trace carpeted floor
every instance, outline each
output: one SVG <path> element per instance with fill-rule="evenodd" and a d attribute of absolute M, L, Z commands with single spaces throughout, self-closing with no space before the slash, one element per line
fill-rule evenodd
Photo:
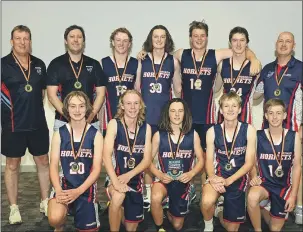
<path fill-rule="evenodd" d="M 40 196 L 39 189 L 39 185 L 36 173 L 21 173 L 20 177 L 19 194 L 18 202 L 23 222 L 21 225 L 8 225 L 9 207 L 2 172 L 1 191 L 2 195 L 1 204 L 1 231 L 6 232 L 19 231 L 25 232 L 34 231 L 41 232 L 45 231 L 49 232 L 54 230 L 49 225 L 46 217 L 42 215 L 39 211 Z M 200 197 L 198 194 L 196 201 L 192 204 L 190 213 L 185 220 L 184 230 L 188 232 L 203 231 L 204 225 L 201 212 L 200 213 L 199 204 Z M 109 231 L 108 216 L 107 212 L 105 211 L 107 198 L 104 189 L 104 174 L 103 172 L 98 182 L 99 195 L 100 203 L 101 201 L 102 212 L 100 217 L 101 225 L 100 231 Z M 155 231 L 153 221 L 149 212 L 145 212 L 145 220 L 140 224 L 139 231 Z M 284 226 L 283 231 L 302 231 L 303 227 L 295 224 L 293 216 L 292 214 Z M 241 225 L 240 230 L 244 232 L 253 231 L 252 225 L 248 221 Z M 66 225 L 65 231 L 74 231 L 73 221 L 73 217 L 69 216 Z M 220 225 L 219 221 L 215 218 L 214 222 L 215 226 L 215 231 L 225 231 Z M 196 192 L 199 193 L 201 189 L 198 177 L 195 181 L 197 187 Z M 172 231 L 167 219 L 164 224 L 168 231 Z M 267 225 L 263 224 L 264 231 L 268 231 Z M 124 230 L 121 226 L 121 231 L 125 231 Z"/>

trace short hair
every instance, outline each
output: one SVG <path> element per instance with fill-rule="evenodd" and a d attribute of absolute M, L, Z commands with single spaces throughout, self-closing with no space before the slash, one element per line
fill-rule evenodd
<path fill-rule="evenodd" d="M 286 107 L 284 102 L 283 101 L 283 100 L 276 98 L 271 98 L 273 99 L 269 99 L 264 105 L 264 112 L 267 113 L 267 111 L 268 111 L 270 107 L 275 106 L 282 106 L 283 110 L 283 112 L 286 112 Z"/>
<path fill-rule="evenodd" d="M 168 30 L 165 26 L 161 25 L 155 25 L 150 31 L 143 45 L 143 49 L 147 52 L 152 52 L 153 49 L 152 40 L 153 31 L 157 29 L 161 29 L 165 31 L 166 33 L 166 39 L 165 48 L 165 52 L 170 53 L 174 51 L 175 47 L 172 37 Z"/>
<path fill-rule="evenodd" d="M 141 107 L 139 111 L 138 118 L 138 124 L 141 125 L 142 125 L 145 120 L 145 107 L 146 107 L 141 94 L 136 90 L 134 89 L 130 89 L 132 90 L 127 90 L 120 96 L 117 108 L 117 112 L 114 118 L 121 120 L 124 116 L 124 109 L 122 108 L 124 97 L 128 94 L 136 94 L 140 99 L 140 107 Z"/>
<path fill-rule="evenodd" d="M 124 33 L 127 34 L 128 37 L 131 44 L 130 49 L 129 47 L 129 52 L 130 52 L 132 47 L 133 37 L 129 30 L 124 27 L 120 27 L 120 28 L 115 29 L 111 34 L 109 41 L 110 39 L 110 45 L 111 49 L 115 49 L 114 48 L 112 44 L 112 41 L 114 41 L 116 35 L 120 32 L 120 33 Z"/>
<path fill-rule="evenodd" d="M 189 37 L 193 36 L 192 35 L 193 30 L 196 29 L 201 29 L 205 31 L 207 37 L 208 35 L 208 26 L 205 22 L 205 20 L 201 20 L 203 21 L 193 21 L 188 25 L 190 26 L 189 29 Z"/>
<path fill-rule="evenodd" d="M 64 35 L 64 39 L 67 40 L 68 34 L 73 30 L 77 29 L 81 31 L 83 38 L 84 43 L 85 41 L 85 34 L 84 30 L 81 26 L 75 25 L 71 25 L 73 26 L 69 26 L 65 31 Z"/>
<path fill-rule="evenodd" d="M 187 134 L 191 130 L 192 126 L 192 115 L 187 103 L 182 99 L 180 98 L 173 98 L 164 106 L 161 113 L 161 117 L 160 121 L 158 125 L 159 130 L 167 131 L 167 132 L 171 133 L 174 131 L 173 130 L 170 123 L 169 112 L 170 107 L 172 103 L 179 102 L 183 104 L 184 110 L 184 118 L 182 124 L 182 132 L 183 134 Z"/>
<path fill-rule="evenodd" d="M 70 100 L 74 97 L 78 97 L 78 100 L 81 96 L 84 99 L 86 108 L 85 118 L 87 119 L 92 112 L 93 108 L 91 103 L 88 97 L 84 92 L 80 91 L 72 91 L 66 96 L 63 102 L 63 109 L 62 109 L 64 117 L 66 117 L 70 122 L 71 118 L 69 114 L 68 108 Z"/>
<path fill-rule="evenodd" d="M 31 32 L 29 28 L 27 26 L 23 25 L 18 25 L 14 27 L 11 32 L 11 39 L 13 39 L 13 35 L 15 31 L 27 32 L 29 34 L 30 38 L 31 41 Z"/>
<path fill-rule="evenodd" d="M 234 99 L 238 104 L 240 108 L 242 105 L 242 100 L 240 96 L 234 91 L 230 91 L 230 92 L 224 94 L 220 97 L 219 101 L 219 105 L 222 110 L 223 102 L 227 100 L 231 100 Z"/>
<path fill-rule="evenodd" d="M 229 36 L 229 42 L 231 42 L 231 40 L 234 34 L 238 33 L 240 34 L 244 34 L 246 38 L 247 43 L 249 43 L 250 39 L 249 41 L 249 36 L 248 32 L 245 28 L 237 26 L 237 27 L 234 28 L 230 31 Z"/>

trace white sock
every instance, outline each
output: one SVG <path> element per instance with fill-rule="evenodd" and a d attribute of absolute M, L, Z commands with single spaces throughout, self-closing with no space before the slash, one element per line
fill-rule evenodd
<path fill-rule="evenodd" d="M 145 184 L 146 192 L 146 196 L 150 201 L 151 195 L 151 184 Z"/>
<path fill-rule="evenodd" d="M 208 231 L 213 231 L 214 227 L 213 229 L 213 219 L 212 219 L 208 221 L 205 221 L 204 219 L 205 226 L 204 230 L 205 232 Z"/>

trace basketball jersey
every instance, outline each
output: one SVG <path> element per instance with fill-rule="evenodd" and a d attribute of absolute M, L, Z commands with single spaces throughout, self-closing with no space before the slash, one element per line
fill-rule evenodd
<path fill-rule="evenodd" d="M 247 146 L 247 136 L 248 124 L 244 123 L 239 123 L 238 128 L 238 134 L 236 134 L 233 151 L 232 151 L 229 162 L 228 160 L 224 143 L 224 138 L 225 140 L 222 124 L 217 124 L 214 126 L 215 138 L 215 153 L 214 162 L 215 172 L 217 176 L 220 176 L 226 179 L 234 174 L 244 165 L 245 161 L 246 152 Z M 248 175 L 246 174 L 240 178 L 233 183 L 233 186 L 236 186 L 238 190 L 245 191 L 247 186 Z M 228 163 L 232 164 L 232 168 L 229 172 L 225 170 L 225 165 Z M 227 141 L 227 147 L 231 149 L 232 142 Z"/>
<path fill-rule="evenodd" d="M 177 165 L 177 166 L 181 165 L 181 170 L 183 173 L 187 172 L 191 170 L 195 159 L 194 154 L 194 131 L 193 129 L 184 136 L 180 143 L 179 147 L 179 151 L 176 155 L 177 143 L 173 142 L 169 135 L 167 131 L 159 131 L 160 141 L 159 145 L 158 162 L 157 168 L 164 173 L 168 172 L 170 168 L 170 164 L 173 165 Z M 168 140 L 170 139 L 171 144 L 173 153 L 172 154 Z"/>
<path fill-rule="evenodd" d="M 251 63 L 249 62 L 245 65 L 239 77 L 237 78 L 240 70 L 233 70 L 233 80 L 235 84 L 232 87 L 231 72 L 231 63 L 230 65 L 231 60 L 230 58 L 222 60 L 222 64 L 221 75 L 223 82 L 223 94 L 230 92 L 232 90 L 236 92 L 241 98 L 242 102 L 242 107 L 241 114 L 239 114 L 238 120 L 245 123 L 252 124 L 252 111 L 253 95 L 256 87 L 256 83 L 257 79 L 254 75 L 254 77 L 250 76 L 250 67 Z M 219 111 L 218 119 L 218 123 L 221 123 L 223 120 L 223 116 Z"/>
<path fill-rule="evenodd" d="M 124 174 L 132 170 L 128 165 L 128 161 L 131 157 L 135 159 L 135 167 L 142 161 L 144 152 L 146 132 L 147 125 L 145 121 L 139 128 L 136 139 L 135 145 L 131 156 L 129 150 L 127 139 L 127 135 L 122 124 L 121 120 L 117 120 L 117 134 L 115 139 L 114 150 L 114 155 L 115 157 L 114 162 L 115 172 L 117 176 Z M 131 179 L 128 184 L 132 188 L 140 192 L 142 191 L 143 175 L 143 171 L 132 178 Z M 132 145 L 134 141 L 130 144 Z"/>
<path fill-rule="evenodd" d="M 288 131 L 285 137 L 284 145 L 284 149 L 282 157 L 282 168 L 284 173 L 283 177 L 278 177 L 275 175 L 275 171 L 278 167 L 278 163 L 275 158 L 270 141 L 267 137 L 264 130 L 257 130 L 257 158 L 258 164 L 259 174 L 263 182 L 274 185 L 274 186 L 278 186 L 282 188 L 287 187 L 291 185 L 292 169 L 294 156 L 295 136 L 296 132 L 289 130 Z M 275 145 L 275 150 L 278 151 L 278 159 L 280 160 L 281 151 L 282 147 L 282 139 L 280 145 Z"/>
<path fill-rule="evenodd" d="M 165 59 L 164 57 L 163 65 L 159 74 L 157 82 L 156 82 L 155 75 L 152 65 L 152 61 L 149 55 L 142 61 L 141 80 L 141 90 L 142 96 L 146 106 L 146 122 L 151 125 L 157 125 L 160 119 L 161 112 L 166 103 L 170 100 L 171 96 L 171 87 L 172 79 L 174 75 L 174 59 L 172 55 L 168 54 Z M 160 67 L 160 64 L 155 64 L 155 70 L 157 73 Z M 160 84 L 160 87 L 157 89 L 154 87 L 156 83 Z"/>
<path fill-rule="evenodd" d="M 85 135 L 79 156 L 75 161 L 73 154 L 71 142 L 71 136 L 66 124 L 59 128 L 59 132 L 61 141 L 60 148 L 60 158 L 63 174 L 62 182 L 63 189 L 74 189 L 78 187 L 83 184 L 90 174 L 93 166 L 94 148 L 94 141 L 97 131 L 96 127 L 90 126 Z M 82 194 L 93 199 L 96 195 L 97 183 L 95 183 Z M 79 167 L 78 171 L 71 170 L 72 164 L 76 161 Z M 81 142 L 75 142 L 75 152 L 77 153 Z"/>
<path fill-rule="evenodd" d="M 200 124 L 212 124 L 216 123 L 216 115 L 215 102 L 213 97 L 214 89 L 214 85 L 216 76 L 217 68 L 217 63 L 215 54 L 215 50 L 211 49 L 208 50 L 203 66 L 200 71 L 200 78 L 202 81 L 202 85 L 200 89 L 195 89 L 194 83 L 197 78 L 196 72 L 192 57 L 192 49 L 184 49 L 181 59 L 182 88 L 183 94 L 183 98 L 187 103 L 189 107 L 192 114 L 193 119 L 193 123 Z M 196 62 L 196 66 L 200 68 L 201 62 Z"/>
<path fill-rule="evenodd" d="M 136 75 L 138 66 L 138 62 L 136 58 L 130 57 L 124 74 L 121 80 L 121 88 L 119 88 L 119 76 L 117 75 L 114 61 L 113 61 L 109 55 L 101 60 L 101 62 L 107 81 L 106 91 L 105 104 L 103 118 L 103 128 L 106 129 L 109 121 L 114 117 L 117 112 L 117 106 L 119 101 L 119 97 L 128 89 L 134 89 L 134 84 L 136 79 Z M 119 68 L 118 71 L 121 78 L 124 68 Z"/>
<path fill-rule="evenodd" d="M 258 83 L 263 81 L 264 87 L 264 103 L 273 98 L 277 98 L 283 100 L 286 106 L 287 112 L 287 116 L 285 124 L 285 128 L 293 130 L 298 132 L 302 116 L 302 86 L 301 88 L 302 80 L 302 62 L 298 60 L 292 56 L 290 60 L 286 66 L 281 69 L 278 76 L 281 77 L 284 72 L 285 72 L 283 79 L 281 81 L 279 87 L 276 80 L 276 74 L 277 60 L 268 64 L 262 69 L 260 77 Z M 277 89 L 281 89 L 281 95 L 275 97 L 275 92 Z M 300 113 L 300 115 L 297 114 Z"/>

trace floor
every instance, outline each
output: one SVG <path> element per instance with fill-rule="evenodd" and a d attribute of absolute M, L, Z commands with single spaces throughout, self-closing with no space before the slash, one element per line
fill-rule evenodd
<path fill-rule="evenodd" d="M 18 201 L 23 223 L 20 225 L 8 225 L 9 209 L 6 192 L 4 184 L 3 174 L 2 172 L 1 191 L 1 231 L 6 232 L 17 231 L 28 232 L 30 231 L 49 232 L 54 230 L 49 226 L 47 218 L 39 212 L 39 204 L 40 200 L 39 189 L 39 185 L 36 173 L 24 173 L 26 172 L 20 174 L 19 197 Z M 191 232 L 197 231 L 202 232 L 204 228 L 204 224 L 202 218 L 199 207 L 199 195 L 191 207 L 190 213 L 185 220 L 184 231 Z M 99 194 L 102 211 L 100 218 L 101 224 L 100 232 L 103 231 L 109 231 L 108 217 L 106 209 L 106 204 L 107 198 L 105 194 L 103 185 L 104 183 L 104 174 L 103 172 L 98 182 L 98 186 Z M 145 219 L 139 226 L 139 231 L 155 231 L 153 221 L 149 212 L 145 212 Z M 295 224 L 293 216 L 291 216 L 286 223 L 282 231 L 302 231 L 303 227 Z M 252 227 L 248 219 L 248 221 L 241 225 L 240 230 L 244 232 L 253 231 Z M 74 231 L 73 221 L 73 217 L 69 216 L 65 230 L 66 231 Z M 225 231 L 220 225 L 219 221 L 215 218 L 214 222 L 215 226 L 215 231 Z M 200 184 L 198 178 L 195 182 L 197 187 L 197 193 L 200 192 Z M 166 219 L 163 225 L 167 227 L 167 231 L 171 231 L 168 221 Z M 268 231 L 267 225 L 263 224 L 264 231 Z M 120 231 L 124 231 L 123 227 Z"/>

